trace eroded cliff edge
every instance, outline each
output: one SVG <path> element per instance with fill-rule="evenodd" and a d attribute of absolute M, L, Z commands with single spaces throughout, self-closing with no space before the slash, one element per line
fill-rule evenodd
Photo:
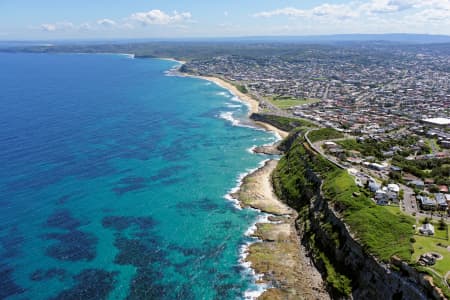
<path fill-rule="evenodd" d="M 296 223 L 301 242 L 326 281 L 329 294 L 335 299 L 446 299 L 439 288 L 435 287 L 430 276 L 418 272 L 409 262 L 413 249 L 410 243 L 412 224 L 408 218 L 399 216 L 391 216 L 355 190 L 354 184 L 346 171 L 338 168 L 310 149 L 303 136 L 304 131 L 297 130 L 284 145 L 286 153 L 282 158 L 272 176 L 273 184 L 278 197 L 300 213 Z"/>

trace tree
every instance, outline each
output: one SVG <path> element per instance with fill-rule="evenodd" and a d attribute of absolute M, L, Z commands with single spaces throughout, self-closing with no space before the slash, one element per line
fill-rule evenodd
<path fill-rule="evenodd" d="M 445 230 L 447 225 L 444 220 L 442 216 L 441 219 L 439 221 L 439 230 Z"/>

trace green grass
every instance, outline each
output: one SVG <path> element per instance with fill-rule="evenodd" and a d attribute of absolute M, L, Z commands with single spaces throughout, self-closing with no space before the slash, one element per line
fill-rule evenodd
<path fill-rule="evenodd" d="M 250 118 L 256 121 L 260 121 L 268 123 L 282 130 L 286 131 L 290 131 L 298 127 L 317 127 L 315 124 L 307 120 L 298 118 L 292 118 L 273 115 L 267 114 L 261 114 L 255 113 L 250 116 Z"/>
<path fill-rule="evenodd" d="M 344 134 L 332 128 L 320 128 L 322 129 L 315 130 L 310 132 L 308 136 L 310 140 L 312 143 L 325 140 L 343 138 Z"/>
<path fill-rule="evenodd" d="M 353 178 L 344 170 L 336 170 L 335 172 L 327 174 L 323 186 L 323 190 L 328 199 L 334 202 L 339 206 L 344 217 L 344 221 L 350 226 L 351 230 L 357 237 L 365 249 L 379 258 L 384 261 L 389 261 L 392 256 L 396 255 L 407 261 L 411 258 L 412 247 L 410 242 L 413 232 L 412 226 L 414 222 L 413 218 L 407 216 L 399 213 L 393 213 L 394 208 L 389 208 L 377 205 L 362 193 L 357 197 L 352 196 L 353 192 L 358 192 L 359 189 L 354 182 Z"/>
<path fill-rule="evenodd" d="M 353 192 L 360 192 L 353 179 L 345 170 L 339 169 L 322 157 L 313 153 L 304 142 L 304 137 L 299 137 L 291 148 L 280 161 L 274 174 L 274 184 L 277 195 L 286 200 L 289 205 L 298 209 L 305 205 L 308 205 L 314 190 L 318 188 L 318 182 L 313 182 L 305 176 L 309 167 L 323 178 L 322 189 L 326 199 L 333 202 L 342 215 L 345 221 L 350 227 L 352 232 L 359 240 L 364 249 L 384 261 L 389 261 L 392 255 L 396 255 L 407 261 L 411 259 L 412 247 L 410 239 L 413 235 L 413 229 L 414 219 L 399 212 L 398 208 L 378 206 L 370 199 L 361 192 L 357 198 L 353 196 Z M 330 136 L 327 134 L 321 134 L 317 137 Z M 321 129 L 310 133 L 323 132 Z"/>
<path fill-rule="evenodd" d="M 448 241 L 444 241 L 440 239 L 432 237 L 415 235 L 414 237 L 416 241 L 413 245 L 414 249 L 414 253 L 412 257 L 412 261 L 415 262 L 419 259 L 420 255 L 430 252 L 435 252 L 443 255 L 443 260 L 437 260 L 435 265 L 430 268 L 438 272 L 443 277 L 450 269 L 450 251 L 445 248 L 437 245 L 439 244 L 446 245 L 450 245 Z"/>
<path fill-rule="evenodd" d="M 279 108 L 282 109 L 287 109 L 292 107 L 307 104 L 317 103 L 321 100 L 313 98 L 300 99 L 287 96 L 281 96 L 283 97 L 276 96 L 274 97 L 269 97 L 268 100 L 273 104 Z"/>

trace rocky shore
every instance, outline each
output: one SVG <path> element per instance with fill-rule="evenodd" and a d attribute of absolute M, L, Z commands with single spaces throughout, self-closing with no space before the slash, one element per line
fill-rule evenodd
<path fill-rule="evenodd" d="M 257 274 L 262 274 L 258 283 L 263 283 L 270 287 L 257 298 L 266 300 L 289 299 L 316 299 L 325 300 L 330 299 L 321 275 L 307 255 L 307 251 L 302 245 L 296 228 L 297 212 L 279 200 L 274 193 L 271 179 L 271 175 L 277 165 L 278 160 L 268 160 L 263 166 L 243 179 L 242 184 L 237 192 L 231 195 L 233 199 L 238 199 L 242 207 L 252 207 L 270 215 L 267 222 L 257 223 L 252 236 L 258 238 L 258 242 L 251 244 L 246 259 Z M 195 77 L 210 81 L 228 90 L 249 106 L 249 115 L 259 112 L 259 102 L 247 94 L 240 92 L 235 86 L 224 80 L 216 77 L 196 76 L 182 73 L 182 75 Z M 272 155 L 279 155 L 283 154 L 278 148 L 278 143 L 256 147 L 253 151 L 257 153 Z M 282 139 L 288 137 L 289 133 L 265 122 L 259 121 L 254 121 L 255 125 L 273 132 Z"/>
<path fill-rule="evenodd" d="M 277 164 L 277 160 L 268 160 L 262 168 L 245 177 L 239 191 L 233 195 L 240 201 L 242 206 L 258 209 L 271 215 L 268 223 L 256 223 L 257 230 L 252 234 L 260 240 L 251 245 L 246 260 L 251 263 L 251 267 L 259 274 L 263 274 L 260 281 L 270 286 L 258 299 L 329 299 L 329 295 L 325 290 L 321 275 L 316 269 L 306 254 L 300 243 L 295 226 L 297 213 L 280 201 L 273 192 L 270 176 Z"/>

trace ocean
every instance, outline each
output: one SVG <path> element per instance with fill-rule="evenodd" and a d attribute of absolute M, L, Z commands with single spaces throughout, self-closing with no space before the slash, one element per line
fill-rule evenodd
<path fill-rule="evenodd" d="M 253 146 L 271 143 L 277 139 L 273 134 L 252 127 L 247 118 L 248 108 L 229 92 L 210 82 L 197 78 L 170 76 L 166 72 L 176 66 L 177 62 L 154 59 L 133 59 L 128 55 L 90 54 L 0 54 L 0 299 L 240 299 L 259 289 L 251 272 L 242 262 L 242 248 L 250 239 L 244 234 L 260 215 L 257 211 L 240 208 L 225 195 L 234 188 L 244 173 L 259 166 L 266 157 L 249 151 Z"/>

